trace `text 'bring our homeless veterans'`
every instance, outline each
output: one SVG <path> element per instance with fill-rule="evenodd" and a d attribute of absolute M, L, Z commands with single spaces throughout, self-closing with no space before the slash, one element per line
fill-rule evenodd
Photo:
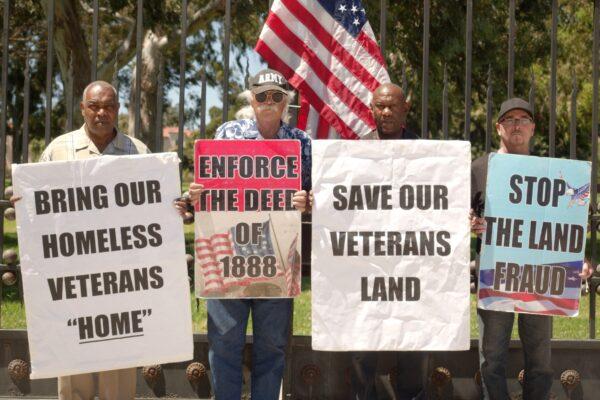
<path fill-rule="evenodd" d="M 15 194 L 23 197 L 16 204 L 18 232 L 32 370 L 31 378 L 43 378 L 187 360 L 192 357 L 192 328 L 182 222 L 171 203 L 180 193 L 177 155 L 172 152 L 154 155 L 110 156 L 86 160 L 18 165 L 13 166 L 13 181 Z"/>

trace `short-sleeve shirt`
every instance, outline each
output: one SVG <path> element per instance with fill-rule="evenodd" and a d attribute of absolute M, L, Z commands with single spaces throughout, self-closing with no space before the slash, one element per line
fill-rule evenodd
<path fill-rule="evenodd" d="M 301 161 L 302 189 L 307 190 L 311 190 L 311 138 L 307 133 L 282 122 L 279 130 L 277 133 L 277 139 L 296 139 L 300 141 L 301 145 Z M 218 128 L 215 135 L 215 139 L 244 140 L 263 140 L 264 138 L 259 131 L 255 120 L 249 119 L 242 119 L 240 120 L 230 121 L 223 124 Z"/>
<path fill-rule="evenodd" d="M 46 148 L 43 152 L 39 160 L 40 162 L 55 161 L 63 161 L 87 159 L 104 155 L 122 155 L 145 154 L 150 153 L 150 150 L 139 140 L 128 136 L 118 131 L 115 137 L 106 147 L 101 153 L 82 127 L 80 129 L 64 134 L 54 139 Z"/>

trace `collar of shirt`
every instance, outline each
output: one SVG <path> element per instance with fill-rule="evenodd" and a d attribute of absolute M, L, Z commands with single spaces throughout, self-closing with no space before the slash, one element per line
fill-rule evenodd
<path fill-rule="evenodd" d="M 99 151 L 94 143 L 89 137 L 85 129 L 85 123 L 80 129 L 76 131 L 74 147 L 75 151 L 79 151 L 87 147 L 91 154 L 92 153 L 99 155 L 105 153 L 109 154 L 114 153 L 114 149 L 117 149 L 123 151 L 126 149 L 126 139 L 124 134 L 115 129 L 116 131 L 116 135 L 113 139 L 106 147 L 103 152 Z"/>
<path fill-rule="evenodd" d="M 255 120 L 251 120 L 251 125 L 249 129 L 248 133 L 252 133 L 254 134 L 254 138 L 259 140 L 263 140 L 265 139 L 258 129 L 257 123 Z M 280 127 L 277 133 L 277 138 L 282 139 L 288 138 L 287 134 L 286 136 L 287 131 L 291 128 L 286 123 L 282 122 L 281 121 L 280 126 Z"/>
<path fill-rule="evenodd" d="M 404 140 L 419 139 L 420 137 L 416 134 L 410 130 L 405 127 L 402 127 L 402 135 L 400 139 L 400 140 Z M 379 133 L 376 128 L 370 132 L 361 138 L 361 139 L 366 140 L 377 140 L 381 139 L 379 135 Z"/>

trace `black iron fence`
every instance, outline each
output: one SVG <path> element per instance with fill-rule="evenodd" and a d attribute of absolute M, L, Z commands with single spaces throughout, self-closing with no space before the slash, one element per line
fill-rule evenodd
<path fill-rule="evenodd" d="M 29 130 L 31 62 L 46 63 L 44 140 L 46 144 L 59 132 L 52 132 L 52 119 L 55 81 L 54 62 L 55 0 L 47 0 L 47 45 L 45 54 L 32 52 L 24 66 L 23 105 L 18 119 L 22 122 L 20 151 L 15 161 L 28 162 L 30 134 Z M 433 102 L 441 102 L 441 130 L 438 139 L 450 139 L 449 87 L 450 83 L 446 65 L 443 70 L 441 98 L 430 98 L 430 25 L 432 6 L 430 0 L 422 0 L 422 43 L 418 44 L 422 49 L 420 88 L 421 96 L 421 136 L 426 139 L 434 136 L 429 127 L 430 119 L 429 110 Z M 585 77 L 592 82 L 592 112 L 589 139 L 591 144 L 589 158 L 592 162 L 591 206 L 590 210 L 591 260 L 598 260 L 597 235 L 600 220 L 597 198 L 599 92 L 598 81 L 598 50 L 600 38 L 600 0 L 594 0 L 593 5 L 593 30 L 588 33 L 592 38 L 592 77 Z M 8 68 L 10 55 L 11 9 L 14 5 L 10 0 L 4 0 L 2 26 L 2 69 L 0 93 L 0 172 L 6 179 L 7 107 Z M 557 101 L 557 70 L 558 50 L 557 43 L 559 0 L 552 0 L 551 10 L 549 94 L 548 115 L 548 157 L 556 157 Z M 465 0 L 464 77 L 464 104 L 463 139 L 471 140 L 472 107 L 473 27 L 474 21 L 473 0 Z M 189 24 L 187 12 L 188 0 L 181 0 L 180 24 L 178 132 L 177 151 L 183 158 L 186 92 L 186 42 Z M 223 25 L 222 59 L 224 66 L 221 80 L 223 97 L 222 122 L 226 121 L 229 112 L 230 80 L 230 65 L 232 3 L 237 4 L 235 0 L 223 0 Z M 508 9 L 508 28 L 506 94 L 510 97 L 515 94 L 515 45 L 517 38 L 516 16 L 517 0 L 508 0 L 505 5 Z M 91 63 L 90 82 L 98 77 L 98 46 L 102 39 L 99 35 L 100 0 L 82 1 L 92 12 Z M 484 151 L 491 152 L 494 126 L 493 89 L 494 76 L 490 65 L 487 75 L 487 87 L 485 93 L 485 136 Z M 154 141 L 153 150 L 162 152 L 163 104 L 163 90 L 165 78 L 164 59 L 159 66 Z M 577 115 L 578 83 L 574 72 L 570 100 L 569 156 L 573 159 L 577 158 Z M 65 104 L 66 116 L 65 132 L 73 128 L 74 93 L 73 76 L 77 73 L 72 55 L 69 70 L 71 84 L 63 86 L 62 100 Z M 136 42 L 135 65 L 142 66 L 142 45 L 144 38 L 144 0 L 136 0 L 135 33 Z M 382 48 L 387 51 L 394 46 L 389 42 L 388 11 L 390 6 L 387 0 L 379 0 L 379 35 Z M 600 290 L 600 276 L 597 272 L 590 281 L 589 312 L 589 338 L 595 338 L 596 326 L 596 292 Z M 140 103 L 143 86 L 141 68 L 136 67 L 134 78 L 134 132 L 140 132 L 142 125 Z M 200 114 L 200 138 L 204 137 L 206 130 L 206 103 L 207 77 L 203 68 L 200 74 L 201 87 Z M 529 98 L 531 105 L 535 104 L 537 90 L 535 74 L 531 73 Z M 409 85 L 404 64 L 400 84 L 406 92 Z M 0 223 L 0 251 L 4 250 L 4 225 Z M 16 267 L 5 262 L 0 267 L 1 271 L 16 271 Z M 10 204 L 4 200 L 0 204 L 11 215 Z M 0 179 L 0 194 L 5 191 L 5 179 Z M 112 79 L 118 89 L 117 70 Z"/>

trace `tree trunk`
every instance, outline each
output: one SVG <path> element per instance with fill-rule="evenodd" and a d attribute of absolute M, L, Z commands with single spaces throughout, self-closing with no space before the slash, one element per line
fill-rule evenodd
<path fill-rule="evenodd" d="M 73 126 L 78 127 L 84 122 L 79 111 L 79 102 L 83 93 L 84 88 L 90 83 L 91 73 L 91 64 L 89 48 L 85 40 L 85 33 L 80 24 L 80 18 L 77 11 L 78 4 L 77 0 L 55 0 L 54 48 L 60 70 L 62 81 L 68 94 L 68 88 L 71 84 L 73 88 Z M 69 67 L 72 63 L 73 69 L 72 77 L 69 73 Z M 43 0 L 46 10 L 48 10 L 48 0 Z"/>
<path fill-rule="evenodd" d="M 82 26 L 78 12 L 79 4 L 78 0 L 55 0 L 54 47 L 66 93 L 73 86 L 73 126 L 77 127 L 84 123 L 78 106 L 85 87 L 90 83 L 91 73 L 91 59 L 89 47 L 85 40 L 86 32 Z M 134 132 L 135 110 L 135 70 L 132 76 L 129 111 L 129 134 L 139 138 L 151 148 L 155 148 L 155 122 L 157 95 L 157 76 L 162 55 L 167 46 L 178 45 L 179 33 L 177 27 L 170 27 L 164 36 L 157 36 L 153 31 L 146 31 L 143 43 L 142 59 L 141 122 L 140 132 Z M 116 67 L 117 71 L 128 63 L 135 54 L 135 20 L 125 18 L 124 24 L 130 25 L 129 32 L 125 38 L 107 40 L 112 48 L 106 58 L 98 65 L 97 74 L 98 79 L 110 82 Z M 207 26 L 223 10 L 223 0 L 210 0 L 203 8 L 189 12 L 188 35 L 192 35 L 201 28 Z M 48 0 L 42 0 L 48 15 Z M 73 65 L 73 74 L 69 73 L 69 66 Z"/>
<path fill-rule="evenodd" d="M 138 138 L 152 149 L 157 149 L 155 141 L 157 102 L 158 76 L 161 57 L 164 46 L 166 43 L 166 37 L 159 37 L 153 32 L 148 30 L 145 35 L 142 48 L 141 89 L 141 94 L 140 111 L 141 119 L 140 132 L 135 132 L 135 120 L 137 99 L 136 96 L 136 75 L 138 66 L 136 65 L 132 73 L 130 99 L 128 114 L 129 127 L 128 131 L 129 135 Z"/>

